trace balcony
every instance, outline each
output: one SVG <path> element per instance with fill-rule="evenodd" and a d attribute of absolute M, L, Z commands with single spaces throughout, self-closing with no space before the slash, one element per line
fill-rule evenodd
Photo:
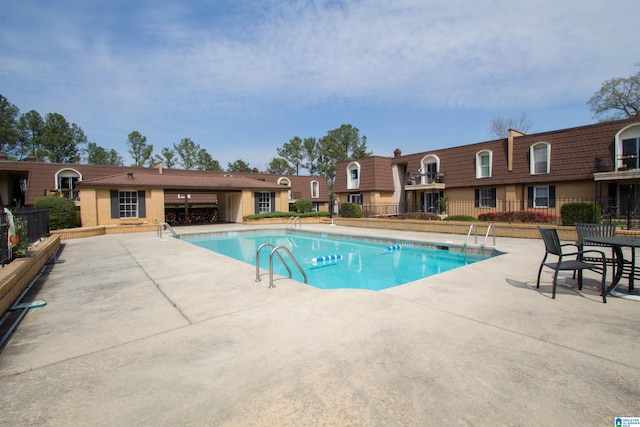
<path fill-rule="evenodd" d="M 405 173 L 405 190 L 445 190 L 444 173 L 439 172 L 433 174 L 429 173 L 421 174 L 415 174 Z"/>
<path fill-rule="evenodd" d="M 616 166 L 616 171 L 598 172 L 604 168 L 599 166 L 597 159 L 596 160 L 596 171 L 594 174 L 594 181 L 615 181 L 640 180 L 640 170 L 638 167 L 638 161 L 640 158 L 637 154 L 628 154 L 626 155 L 618 156 Z"/>

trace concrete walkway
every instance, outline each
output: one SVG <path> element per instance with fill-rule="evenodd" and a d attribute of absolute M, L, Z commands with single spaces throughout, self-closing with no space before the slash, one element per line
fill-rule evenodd
<path fill-rule="evenodd" d="M 323 291 L 281 277 L 270 290 L 266 279 L 256 284 L 254 267 L 172 238 L 166 231 L 162 239 L 154 233 L 112 235 L 65 241 L 60 257 L 67 262 L 48 267 L 40 279 L 42 287 L 36 298 L 46 300 L 47 306 L 31 310 L 0 356 L 0 425 L 17 425 L 280 426 L 514 426 L 609 426 L 617 416 L 640 416 L 640 302 L 612 297 L 603 305 L 592 279 L 578 292 L 572 280 L 563 277 L 556 301 L 550 298 L 551 274 L 545 273 L 540 291 L 534 285 L 543 250 L 542 241 L 498 238 L 497 248 L 507 254 L 385 291 L 337 290 Z M 465 236 L 401 232 L 309 225 L 304 228 L 358 234 L 387 235 L 400 238 L 462 243 Z M 247 228 L 238 225 L 217 225 L 210 230 Z M 180 233 L 196 231 L 191 228 L 176 229 Z"/>

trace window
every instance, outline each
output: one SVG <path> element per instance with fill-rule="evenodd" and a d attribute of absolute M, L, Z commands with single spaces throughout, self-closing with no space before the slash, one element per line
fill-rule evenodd
<path fill-rule="evenodd" d="M 257 208 L 256 213 L 266 213 L 271 212 L 271 193 L 267 192 L 258 192 L 256 199 Z"/>
<path fill-rule="evenodd" d="M 319 183 L 316 181 L 312 181 L 311 184 L 311 197 L 314 198 L 319 198 Z"/>
<path fill-rule="evenodd" d="M 638 169 L 639 142 L 640 138 L 629 138 L 622 140 L 622 165 L 628 169 Z"/>
<path fill-rule="evenodd" d="M 359 187 L 360 166 L 357 162 L 353 162 L 348 165 L 347 170 L 347 189 L 358 189 Z"/>
<path fill-rule="evenodd" d="M 534 187 L 528 187 L 528 207 L 533 208 L 551 208 L 555 207 L 555 186 L 536 186 Z"/>
<path fill-rule="evenodd" d="M 545 143 L 539 143 L 531 146 L 530 156 L 531 160 L 530 169 L 531 174 L 548 174 L 550 169 L 549 167 L 550 159 L 550 148 L 549 144 Z"/>
<path fill-rule="evenodd" d="M 486 151 L 481 151 L 476 154 L 476 178 L 487 178 L 491 177 L 492 169 L 492 152 L 488 150 Z"/>
<path fill-rule="evenodd" d="M 485 189 L 475 189 L 475 207 L 482 208 L 496 208 L 496 198 L 497 192 L 496 188 L 489 188 Z"/>
<path fill-rule="evenodd" d="M 60 170 L 56 175 L 56 188 L 62 192 L 63 197 L 68 198 L 72 200 L 79 200 L 79 193 L 76 187 L 78 182 L 82 179 L 80 173 L 75 170 L 71 169 Z"/>
<path fill-rule="evenodd" d="M 348 197 L 348 201 L 351 203 L 355 203 L 361 205 L 362 205 L 362 195 L 360 194 L 349 194 Z"/>
<path fill-rule="evenodd" d="M 439 166 L 440 161 L 438 157 L 434 155 L 426 155 L 421 161 L 421 165 L 418 171 L 420 176 L 420 184 L 427 184 L 435 182 L 438 178 Z"/>
<path fill-rule="evenodd" d="M 111 218 L 142 218 L 146 217 L 146 206 L 145 191 L 129 190 L 110 190 L 111 208 Z"/>
<path fill-rule="evenodd" d="M 291 186 L 291 182 L 288 178 L 284 177 L 282 177 L 278 179 L 277 183 L 280 185 L 287 186 L 289 187 L 288 194 L 288 200 L 292 200 Z"/>
<path fill-rule="evenodd" d="M 137 218 L 138 214 L 138 196 L 137 191 L 119 191 L 119 218 Z"/>
<path fill-rule="evenodd" d="M 622 129 L 616 134 L 615 139 L 616 170 L 623 169 L 636 170 L 640 168 L 640 125 L 634 123 Z"/>

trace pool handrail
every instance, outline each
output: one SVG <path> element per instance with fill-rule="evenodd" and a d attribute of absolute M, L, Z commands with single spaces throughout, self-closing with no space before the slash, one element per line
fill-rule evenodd
<path fill-rule="evenodd" d="M 291 224 L 294 229 L 297 221 L 299 223 L 299 227 L 302 228 L 301 218 L 298 216 L 291 216 L 288 221 L 285 227 L 285 228 L 289 226 Z"/>
<path fill-rule="evenodd" d="M 303 276 L 305 285 L 308 283 L 306 274 L 289 249 L 284 246 L 276 246 L 268 242 L 260 245 L 256 252 L 256 282 L 261 282 L 260 273 L 260 252 L 264 247 L 268 247 L 272 248 L 270 255 L 269 264 L 270 284 L 269 288 L 276 287 L 273 283 L 273 256 L 276 254 L 288 272 L 290 280 L 292 277 L 292 271 L 282 256 L 279 252 L 280 250 L 284 250 L 289 256 Z"/>
<path fill-rule="evenodd" d="M 276 247 L 272 244 L 267 242 L 260 245 L 256 252 L 256 277 L 255 281 L 260 282 L 261 280 L 259 272 L 260 266 L 260 254 L 261 250 L 265 247 L 269 247 L 273 249 Z M 291 270 L 282 257 L 278 252 L 277 254 L 283 264 L 287 270 L 289 274 L 289 278 L 292 278 L 292 272 Z M 271 252 L 271 258 L 273 255 Z"/>
<path fill-rule="evenodd" d="M 179 238 L 179 236 L 167 222 L 160 222 L 162 223 L 158 223 L 157 232 L 158 237 L 162 237 L 162 228 L 163 226 L 167 228 L 172 234 L 174 238 Z"/>
<path fill-rule="evenodd" d="M 487 228 L 485 236 L 480 248 L 484 248 L 486 246 L 487 240 L 491 231 L 493 231 L 493 245 L 495 248 L 496 242 L 496 238 L 495 227 L 493 223 L 490 223 Z M 469 228 L 466 239 L 464 243 L 464 250 L 467 247 L 469 239 L 471 235 L 472 231 L 475 231 L 475 244 L 479 243 L 478 242 L 478 235 L 476 223 L 472 223 Z"/>
<path fill-rule="evenodd" d="M 289 249 L 284 246 L 277 246 L 272 249 L 270 256 L 269 265 L 270 283 L 269 288 L 276 287 L 273 283 L 273 255 L 276 254 L 280 259 L 283 263 L 289 272 L 289 278 L 292 279 L 292 274 L 290 269 L 282 257 L 279 253 L 280 250 L 284 250 L 288 254 L 291 259 L 303 276 L 305 285 L 307 282 L 307 278 L 306 274 L 297 261 Z"/>

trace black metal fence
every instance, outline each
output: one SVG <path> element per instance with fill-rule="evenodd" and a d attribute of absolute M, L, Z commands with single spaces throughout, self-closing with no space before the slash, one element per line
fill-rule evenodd
<path fill-rule="evenodd" d="M 24 225 L 29 243 L 35 242 L 49 234 L 49 209 L 38 209 L 21 207 L 11 209 L 15 219 L 19 219 Z M 11 254 L 9 250 L 8 236 L 9 232 L 9 226 L 4 209 L 0 209 L 0 264 L 5 264 L 11 261 Z"/>
<path fill-rule="evenodd" d="M 635 202 L 629 203 L 625 201 L 624 206 L 618 206 L 613 202 L 588 199 L 556 199 L 552 206 L 538 207 L 530 207 L 528 201 L 498 200 L 492 201 L 491 206 L 484 207 L 474 200 L 449 200 L 437 202 L 430 206 L 404 203 L 394 204 L 362 204 L 363 217 L 391 217 L 401 219 L 422 219 L 426 220 L 465 216 L 476 218 L 495 218 L 499 217 L 505 222 L 541 222 L 559 225 L 562 223 L 561 208 L 564 204 L 574 202 L 596 202 L 600 207 L 603 222 L 616 223 L 625 228 L 640 228 L 640 205 Z"/>
<path fill-rule="evenodd" d="M 9 227 L 4 210 L 0 210 L 0 265 L 3 265 L 10 261 L 10 253 L 8 245 L 8 233 Z"/>

